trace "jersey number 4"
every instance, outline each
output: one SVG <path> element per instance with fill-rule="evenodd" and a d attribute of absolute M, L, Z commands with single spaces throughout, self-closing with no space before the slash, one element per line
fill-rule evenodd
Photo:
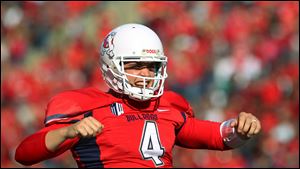
<path fill-rule="evenodd" d="M 159 132 L 158 134 L 157 124 L 153 121 L 145 121 L 140 147 L 139 149 L 142 155 L 143 159 L 149 160 L 151 159 L 154 163 L 156 166 L 160 166 L 164 165 L 163 161 L 159 158 L 162 157 L 165 151 L 164 146 L 163 148 L 160 141 Z"/>

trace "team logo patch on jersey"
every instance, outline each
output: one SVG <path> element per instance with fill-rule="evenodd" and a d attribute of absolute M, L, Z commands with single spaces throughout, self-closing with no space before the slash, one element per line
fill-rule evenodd
<path fill-rule="evenodd" d="M 117 103 L 113 103 L 112 105 L 111 103 L 110 109 L 111 107 L 111 111 L 115 116 L 119 116 L 124 113 L 124 111 L 122 105 L 123 104 Z"/>

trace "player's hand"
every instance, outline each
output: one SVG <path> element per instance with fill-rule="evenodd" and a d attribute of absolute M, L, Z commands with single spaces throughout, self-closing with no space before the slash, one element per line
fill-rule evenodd
<path fill-rule="evenodd" d="M 66 138 L 73 138 L 78 136 L 81 137 L 94 137 L 99 134 L 100 134 L 102 130 L 104 127 L 104 125 L 102 124 L 97 120 L 91 116 L 86 118 L 85 118 L 78 122 L 68 127 L 67 126 L 66 134 Z"/>
<path fill-rule="evenodd" d="M 235 127 L 236 130 L 239 135 L 243 138 L 249 138 L 257 134 L 261 131 L 261 124 L 259 120 L 253 115 L 251 113 L 241 112 L 235 120 L 231 123 L 231 127 Z"/>

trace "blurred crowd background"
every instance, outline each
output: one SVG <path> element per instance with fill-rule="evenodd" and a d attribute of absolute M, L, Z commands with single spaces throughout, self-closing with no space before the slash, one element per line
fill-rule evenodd
<path fill-rule="evenodd" d="M 146 2 L 142 1 L 130 2 L 89 1 L 81 2 L 53 2 L 41 1 L 7 2 L 1 1 L 1 167 L 24 167 L 14 160 L 16 146 L 26 137 L 43 127 L 45 107 L 50 98 L 61 91 L 91 86 L 104 90 L 108 89 L 103 81 L 98 63 L 100 43 L 106 34 L 113 28 L 122 24 L 134 22 L 144 24 L 155 30 L 163 42 L 165 53 L 169 58 L 166 88 L 180 93 L 192 104 L 197 118 L 216 121 L 221 121 L 234 117 L 241 111 L 251 112 L 261 120 L 262 132 L 241 148 L 228 151 L 192 150 L 174 146 L 174 167 L 281 167 L 299 167 L 299 1 L 270 2 L 258 1 L 215 1 L 209 2 L 201 1 L 170 1 Z M 42 162 L 30 167 L 78 167 L 68 151 L 61 156 Z"/>

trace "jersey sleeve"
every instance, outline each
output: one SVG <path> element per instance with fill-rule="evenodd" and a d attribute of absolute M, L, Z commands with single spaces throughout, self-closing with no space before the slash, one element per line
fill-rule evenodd
<path fill-rule="evenodd" d="M 222 140 L 220 132 L 220 127 L 221 123 L 217 122 L 208 121 L 204 120 L 200 120 L 195 118 L 188 117 L 178 133 L 176 137 L 176 145 L 187 148 L 198 149 L 222 150 L 224 150 L 231 149 L 225 145 Z"/>
<path fill-rule="evenodd" d="M 66 123 L 75 122 L 83 118 L 83 113 L 87 112 L 96 108 L 108 105 L 113 102 L 105 93 L 101 92 L 94 88 L 90 87 L 91 88 L 86 88 L 74 90 L 66 91 L 58 94 L 51 98 L 51 99 L 47 106 L 46 114 L 44 122 L 46 126 L 56 123 Z"/>
<path fill-rule="evenodd" d="M 186 99 L 177 93 L 172 91 L 168 91 L 164 94 L 163 98 L 169 105 L 181 112 L 184 112 L 187 116 L 188 117 L 194 117 L 194 112 L 191 106 Z"/>
<path fill-rule="evenodd" d="M 59 147 L 57 151 L 53 152 L 49 151 L 46 146 L 45 141 L 46 134 L 50 131 L 53 130 L 64 127 L 65 127 L 69 124 L 53 124 L 53 125 L 46 127 L 24 139 L 16 149 L 15 158 L 16 161 L 24 165 L 32 165 L 42 161 L 45 160 L 55 157 L 63 153 L 77 143 L 79 139 L 78 137 L 72 139 L 68 139 L 62 143 Z"/>
<path fill-rule="evenodd" d="M 83 88 L 85 89 L 72 90 L 63 92 L 58 94 L 51 98 L 51 99 L 47 106 L 45 118 L 44 122 L 46 127 L 39 131 L 29 136 L 22 141 L 16 150 L 15 159 L 22 164 L 27 165 L 31 165 L 47 159 L 52 158 L 61 154 L 72 147 L 79 141 L 79 138 L 77 137 L 73 139 L 67 139 L 61 144 L 56 152 L 50 152 L 47 148 L 45 144 L 45 139 L 46 135 L 49 131 L 68 126 L 69 125 L 81 120 L 85 117 L 91 114 L 92 110 L 95 108 L 100 107 L 110 102 L 106 95 L 93 88 Z"/>
<path fill-rule="evenodd" d="M 164 98 L 171 106 L 180 111 L 184 120 L 182 124 L 176 130 L 176 140 L 175 144 L 182 147 L 196 149 L 224 150 L 231 149 L 223 143 L 220 132 L 220 127 L 221 123 L 196 119 L 194 115 L 194 111 L 188 101 L 180 95 L 172 91 L 165 92 Z"/>
<path fill-rule="evenodd" d="M 73 122 L 78 120 L 83 117 L 80 117 L 80 113 L 82 112 L 82 109 L 78 102 L 77 102 L 73 99 L 72 98 L 72 94 L 73 93 L 67 92 L 56 95 L 52 98 L 51 99 L 47 106 L 45 119 L 44 122 L 46 126 L 57 123 Z M 76 97 L 76 96 L 77 95 L 73 96 Z"/>

